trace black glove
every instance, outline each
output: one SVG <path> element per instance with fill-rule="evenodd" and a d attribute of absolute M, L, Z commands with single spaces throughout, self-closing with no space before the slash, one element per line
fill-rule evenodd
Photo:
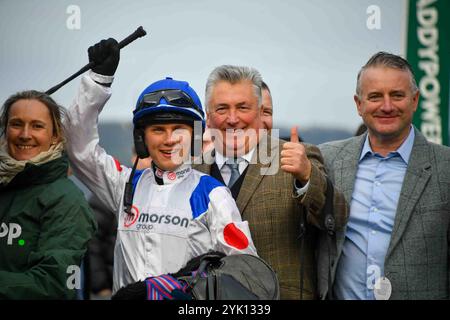
<path fill-rule="evenodd" d="M 106 40 L 102 40 L 98 43 L 88 48 L 89 63 L 94 61 L 95 65 L 92 69 L 92 71 L 98 74 L 108 76 L 113 76 L 118 66 L 120 58 L 120 50 L 118 42 L 114 38 L 110 38 Z"/>
<path fill-rule="evenodd" d="M 134 283 L 124 287 L 117 291 L 115 295 L 113 296 L 112 296 L 111 300 L 146 300 L 147 298 L 147 289 L 145 281 L 141 281 Z"/>

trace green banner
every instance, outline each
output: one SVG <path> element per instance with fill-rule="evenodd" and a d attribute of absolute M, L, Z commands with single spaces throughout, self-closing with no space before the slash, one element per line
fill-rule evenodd
<path fill-rule="evenodd" d="M 430 141 L 449 146 L 449 115 L 450 103 L 449 94 L 450 90 L 449 86 L 450 70 L 449 64 L 450 56 L 450 0 L 407 0 L 408 6 L 408 20 L 407 37 L 406 56 L 414 71 L 420 91 L 420 97 L 418 109 L 414 116 L 413 123 Z"/>

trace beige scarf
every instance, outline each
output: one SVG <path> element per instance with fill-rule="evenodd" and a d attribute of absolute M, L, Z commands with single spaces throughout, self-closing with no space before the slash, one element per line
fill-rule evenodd
<path fill-rule="evenodd" d="M 7 145 L 5 140 L 0 142 L 0 185 L 5 185 L 9 183 L 14 177 L 24 169 L 27 163 L 31 163 L 35 165 L 40 165 L 61 157 L 64 147 L 63 141 L 57 144 L 52 145 L 47 151 L 43 152 L 32 158 L 28 160 L 22 160 L 20 161 L 16 160 L 10 156 L 7 150 Z"/>

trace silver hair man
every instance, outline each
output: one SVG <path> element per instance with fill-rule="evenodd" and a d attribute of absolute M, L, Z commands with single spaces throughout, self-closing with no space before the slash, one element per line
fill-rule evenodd
<path fill-rule="evenodd" d="M 210 74 L 207 80 L 206 86 L 205 99 L 205 104 L 209 110 L 210 104 L 210 99 L 212 90 L 215 84 L 221 81 L 225 81 L 230 83 L 235 84 L 242 81 L 252 81 L 255 93 L 258 99 L 258 106 L 261 107 L 262 99 L 262 92 L 261 94 L 263 80 L 261 74 L 255 69 L 250 67 L 244 66 L 222 65 L 223 66 L 216 67 Z"/>

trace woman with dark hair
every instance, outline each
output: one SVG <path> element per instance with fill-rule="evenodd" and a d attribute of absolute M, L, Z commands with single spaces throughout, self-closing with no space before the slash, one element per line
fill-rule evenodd
<path fill-rule="evenodd" d="M 79 287 L 81 273 L 78 267 L 96 227 L 92 213 L 80 190 L 67 178 L 68 160 L 64 150 L 65 137 L 62 122 L 63 109 L 49 96 L 44 93 L 32 90 L 20 92 L 7 99 L 2 108 L 0 119 L 1 130 L 0 143 L 0 299 L 71 299 L 76 297 L 76 291 Z"/>

